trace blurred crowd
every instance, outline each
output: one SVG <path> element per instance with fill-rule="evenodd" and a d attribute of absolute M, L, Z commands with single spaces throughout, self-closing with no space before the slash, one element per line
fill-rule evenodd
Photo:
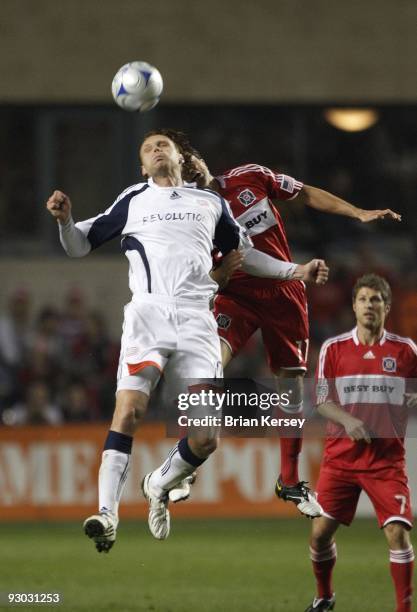
<path fill-rule="evenodd" d="M 79 289 L 73 288 L 63 297 L 61 309 L 45 304 L 35 311 L 32 297 L 24 288 L 17 288 L 8 298 L 6 308 L 0 315 L 0 421 L 5 425 L 78 423 L 110 420 L 113 410 L 120 338 L 110 338 L 109 329 L 102 311 L 90 308 L 84 295 Z M 410 337 L 417 341 L 417 273 L 412 269 L 401 274 L 373 265 L 367 258 L 355 267 L 332 266 L 331 278 L 325 287 L 308 287 L 311 331 L 308 376 L 313 376 L 321 343 L 330 336 L 346 331 L 352 327 L 351 290 L 356 278 L 363 273 L 372 270 L 388 278 L 393 290 L 393 303 L 387 326 L 393 332 Z M 245 349 L 227 368 L 226 375 L 230 377 L 269 378 L 270 374 L 266 365 L 260 334 L 255 334 Z"/>
<path fill-rule="evenodd" d="M 101 312 L 89 308 L 83 295 L 78 289 L 71 289 L 65 297 L 62 309 L 45 304 L 35 313 L 32 304 L 32 296 L 24 289 L 18 288 L 9 297 L 6 309 L 0 316 L 0 403 L 1 421 L 7 425 L 76 423 L 108 419 L 112 413 L 114 401 L 114 389 L 119 353 L 119 342 L 110 339 L 106 323 Z"/>

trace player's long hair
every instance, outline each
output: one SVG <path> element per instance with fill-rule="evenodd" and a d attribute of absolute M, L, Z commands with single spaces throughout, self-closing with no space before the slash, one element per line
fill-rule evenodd
<path fill-rule="evenodd" d="M 165 136 L 171 140 L 176 146 L 178 150 L 184 157 L 184 163 L 182 169 L 182 176 L 184 180 L 188 182 L 193 180 L 195 174 L 195 170 L 192 166 L 191 161 L 192 155 L 202 160 L 203 158 L 199 151 L 192 146 L 187 135 L 183 132 L 172 128 L 161 128 L 159 129 L 155 129 L 150 131 L 145 134 L 144 139 L 145 140 L 149 137 L 159 135 Z"/>
<path fill-rule="evenodd" d="M 378 275 L 373 273 L 369 273 L 362 276 L 358 278 L 353 288 L 352 295 L 353 302 L 355 302 L 356 297 L 359 290 L 364 287 L 372 289 L 376 291 L 380 292 L 385 304 L 390 306 L 392 299 L 392 294 L 390 286 L 388 282 L 382 277 Z"/>

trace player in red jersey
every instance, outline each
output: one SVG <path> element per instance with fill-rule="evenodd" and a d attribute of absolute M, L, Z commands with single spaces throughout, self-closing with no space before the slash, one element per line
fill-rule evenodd
<path fill-rule="evenodd" d="M 221 264 L 212 274 L 222 288 L 215 300 L 215 313 L 221 342 L 223 368 L 237 354 L 255 331 L 261 329 L 270 368 L 279 381 L 280 393 L 291 392 L 292 402 L 285 410 L 292 413 L 300 413 L 302 409 L 303 379 L 306 369 L 309 335 L 306 297 L 304 283 L 297 281 L 278 281 L 274 279 L 257 278 L 236 268 L 238 260 Z M 190 144 L 186 135 L 169 129 L 166 134 L 181 148 L 185 160 L 183 173 L 185 180 L 195 181 L 200 188 L 209 188 L 217 192 L 229 202 L 234 217 L 246 230 L 256 248 L 276 259 L 291 262 L 291 256 L 282 219 L 274 200 L 285 200 L 294 199 L 322 211 L 353 217 L 365 222 L 386 217 L 400 220 L 400 216 L 388 209 L 368 211 L 358 208 L 323 190 L 307 186 L 289 176 L 275 172 L 263 166 L 252 164 L 238 167 L 221 176 L 213 177 L 201 156 Z M 319 516 L 320 508 L 315 499 L 298 475 L 298 458 L 301 448 L 302 440 L 298 431 L 296 437 L 281 437 L 281 473 L 276 486 L 277 495 L 282 499 L 293 501 L 300 511 L 310 516 Z M 288 413 L 277 416 L 288 417 Z M 229 259 L 235 256 L 230 252 Z"/>
<path fill-rule="evenodd" d="M 416 396 L 408 393 L 411 380 L 417 378 L 417 347 L 411 339 L 398 336 L 384 330 L 384 323 L 391 306 L 391 290 L 386 280 L 372 273 L 358 279 L 353 290 L 353 308 L 358 326 L 351 331 L 326 341 L 321 348 L 317 370 L 317 400 L 319 413 L 329 419 L 324 454 L 317 486 L 318 497 L 325 514 L 313 522 L 310 552 L 317 584 L 318 594 L 306 612 L 333 610 L 335 600 L 332 585 L 332 573 L 336 560 L 335 532 L 340 524 L 350 525 L 354 517 L 360 493 L 364 489 L 373 504 L 379 525 L 383 530 L 389 545 L 391 573 L 396 590 L 397 612 L 411 612 L 412 576 L 414 554 L 409 535 L 412 524 L 410 496 L 405 469 L 404 438 L 409 407 L 416 404 Z"/>
<path fill-rule="evenodd" d="M 256 278 L 239 270 L 235 271 L 230 278 L 223 278 L 220 265 L 217 280 L 221 283 L 228 280 L 227 284 L 219 293 L 215 301 L 215 314 L 222 343 L 222 358 L 224 368 L 241 349 L 255 331 L 261 329 L 269 366 L 272 372 L 279 380 L 281 393 L 290 390 L 292 394 L 292 405 L 285 409 L 296 414 L 302 410 L 303 379 L 306 369 L 309 337 L 307 303 L 304 284 L 298 281 L 278 281 L 274 279 Z M 180 136 L 179 141 L 185 156 L 189 179 L 195 179 L 199 186 L 209 187 L 222 195 L 229 203 L 234 217 L 247 231 L 257 249 L 285 262 L 292 260 L 283 222 L 275 202 L 295 199 L 320 211 L 343 215 L 367 222 L 387 217 L 400 221 L 400 216 L 391 210 L 362 210 L 323 190 L 305 185 L 291 177 L 273 171 L 263 166 L 252 164 L 237 167 L 221 176 L 213 177 L 199 153 L 189 145 L 184 137 Z M 285 500 L 294 501 L 301 511 L 303 507 L 309 510 L 309 491 L 299 479 L 298 470 L 298 457 L 301 450 L 302 438 L 298 437 L 282 437 L 280 442 L 281 454 L 281 473 L 276 486 L 277 495 Z"/>

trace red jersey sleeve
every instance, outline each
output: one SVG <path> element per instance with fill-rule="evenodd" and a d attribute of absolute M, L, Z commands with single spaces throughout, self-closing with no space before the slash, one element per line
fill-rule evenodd
<path fill-rule="evenodd" d="M 409 377 L 413 379 L 417 379 L 417 347 L 413 340 L 409 339 L 409 341 L 410 364 L 411 364 Z"/>
<path fill-rule="evenodd" d="M 406 393 L 417 394 L 417 347 L 415 343 L 409 337 L 408 340 L 407 353 L 405 359 L 409 365 L 406 383 Z"/>
<path fill-rule="evenodd" d="M 254 166 L 254 171 L 263 177 L 267 190 L 268 195 L 271 199 L 288 200 L 295 198 L 303 187 L 303 183 L 290 176 L 275 172 L 268 168 L 263 166 Z"/>
<path fill-rule="evenodd" d="M 316 372 L 316 405 L 331 401 L 338 402 L 338 397 L 335 385 L 336 371 L 335 363 L 334 344 L 327 341 L 322 345 L 319 356 Z"/>

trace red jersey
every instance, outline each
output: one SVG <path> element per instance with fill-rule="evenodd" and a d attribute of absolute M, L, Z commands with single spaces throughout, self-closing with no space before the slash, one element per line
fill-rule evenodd
<path fill-rule="evenodd" d="M 271 203 L 271 199 L 286 200 L 295 198 L 303 187 L 302 183 L 287 175 L 276 173 L 266 167 L 254 164 L 248 164 L 233 169 L 221 176 L 215 177 L 220 185 L 220 194 L 229 202 L 233 215 L 240 225 L 244 227 L 253 242 L 255 248 L 277 259 L 284 261 L 291 262 L 291 255 L 282 219 L 276 207 Z M 226 288 L 222 293 L 236 293 L 240 294 L 244 291 L 250 292 L 251 289 L 272 289 L 283 282 L 275 279 L 266 279 L 252 276 L 238 270 L 232 277 Z"/>
<path fill-rule="evenodd" d="M 404 395 L 411 380 L 417 378 L 417 348 L 412 340 L 384 331 L 380 341 L 373 345 L 360 344 L 356 328 L 350 332 L 330 339 L 322 344 L 317 369 L 317 404 L 333 400 L 355 417 L 362 420 L 372 439 L 369 445 L 365 441 L 353 442 L 347 437 L 344 428 L 338 424 L 328 421 L 323 466 L 345 470 L 376 470 L 393 466 L 403 468 L 405 461 L 404 436 L 407 423 L 408 409 L 405 404 Z"/>

